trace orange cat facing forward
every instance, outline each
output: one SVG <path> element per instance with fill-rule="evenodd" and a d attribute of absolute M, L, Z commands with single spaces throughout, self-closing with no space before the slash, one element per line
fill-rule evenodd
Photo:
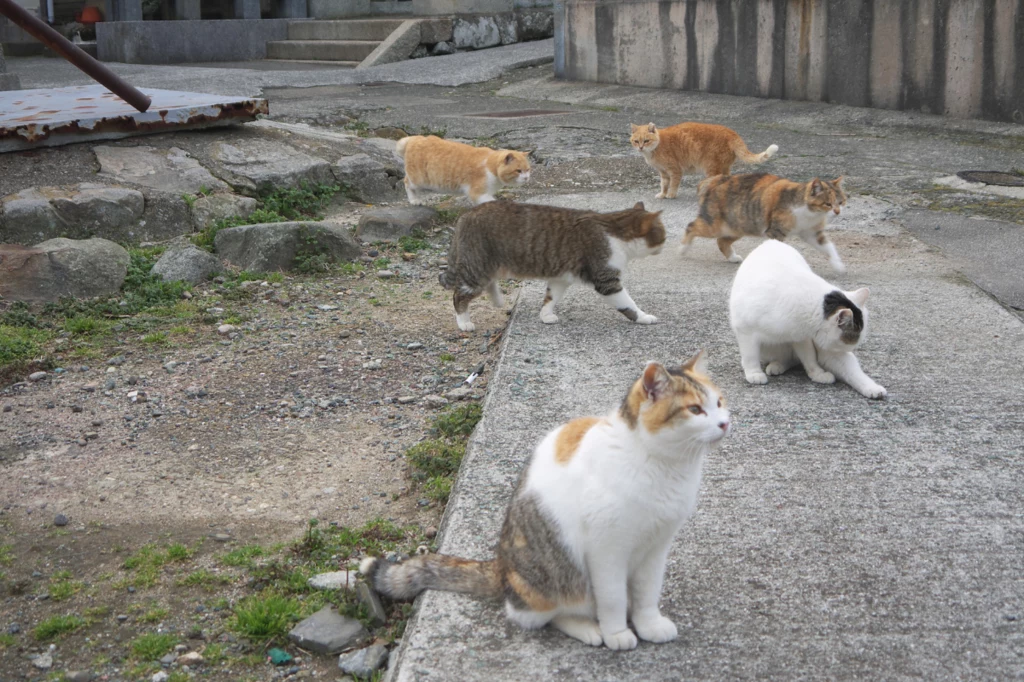
<path fill-rule="evenodd" d="M 771 158 L 778 150 L 778 146 L 773 144 L 760 154 L 750 152 L 741 138 L 735 131 L 720 125 L 697 123 L 684 123 L 658 130 L 653 122 L 642 126 L 632 125 L 630 142 L 643 156 L 648 164 L 657 170 L 661 177 L 660 191 L 655 198 L 675 198 L 681 178 L 685 174 L 703 171 L 706 176 L 729 174 L 731 167 L 737 160 L 749 164 L 759 164 Z"/>
<path fill-rule="evenodd" d="M 476 205 L 495 200 L 494 194 L 503 185 L 522 184 L 530 178 L 530 163 L 525 153 L 511 150 L 496 150 L 445 140 L 435 136 L 409 136 L 399 140 L 396 147 L 396 154 L 405 161 L 405 184 L 410 204 L 422 204 L 421 191 L 462 192 Z"/>

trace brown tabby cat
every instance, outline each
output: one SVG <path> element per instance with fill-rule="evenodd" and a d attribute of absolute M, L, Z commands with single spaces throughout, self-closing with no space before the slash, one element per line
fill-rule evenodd
<path fill-rule="evenodd" d="M 659 644 L 677 638 L 677 626 L 659 610 L 667 557 L 675 535 L 696 509 L 704 461 L 731 430 L 730 417 L 721 392 L 706 375 L 706 361 L 701 353 L 678 368 L 650 362 L 629 390 L 620 407 L 603 416 L 574 419 L 547 434 L 538 444 L 510 502 L 494 560 L 480 561 L 444 555 L 423 555 L 395 564 L 368 556 L 359 567 L 373 588 L 393 599 L 411 599 L 426 589 L 446 590 L 503 600 L 507 619 L 528 630 L 549 625 L 587 644 L 621 650 L 637 647 L 638 638 Z"/>
<path fill-rule="evenodd" d="M 494 150 L 442 139 L 435 136 L 411 136 L 400 139 L 396 146 L 396 153 L 405 161 L 405 184 L 410 204 L 420 204 L 424 201 L 419 195 L 419 191 L 460 192 L 468 196 L 475 205 L 494 200 L 494 193 L 503 185 L 522 184 L 530 178 L 530 163 L 525 153 L 511 150 Z"/>
<path fill-rule="evenodd" d="M 771 158 L 778 150 L 778 146 L 773 144 L 760 154 L 750 152 L 741 138 L 736 132 L 724 126 L 700 123 L 684 123 L 658 130 L 653 122 L 645 126 L 631 125 L 632 131 L 630 142 L 643 156 L 648 164 L 659 171 L 661 178 L 661 190 L 655 198 L 676 198 L 679 184 L 683 175 L 701 170 L 708 176 L 727 174 L 736 160 L 749 164 L 759 164 Z"/>
<path fill-rule="evenodd" d="M 684 254 L 696 237 L 715 238 L 721 251 L 730 262 L 739 262 L 743 259 L 733 251 L 732 244 L 744 236 L 764 236 L 782 241 L 792 232 L 827 255 L 831 266 L 837 272 L 845 272 L 845 268 L 834 246 L 823 232 L 830 212 L 838 215 L 847 198 L 841 186 L 843 176 L 831 181 L 816 179 L 805 183 L 794 182 L 771 174 L 743 174 L 734 176 L 720 175 L 703 180 L 698 187 L 699 216 L 687 226 L 680 251 Z"/>
<path fill-rule="evenodd" d="M 511 277 L 548 280 L 547 294 L 540 315 L 542 322 L 550 324 L 559 321 L 553 310 L 572 282 L 587 282 L 617 310 L 633 322 L 652 325 L 658 319 L 641 311 L 620 282 L 629 260 L 659 253 L 667 235 L 658 213 L 647 212 L 641 202 L 628 210 L 604 214 L 587 211 L 497 200 L 481 205 L 464 214 L 457 223 L 449 250 L 449 267 L 439 278 L 441 286 L 454 291 L 453 299 L 458 327 L 467 332 L 475 330 L 468 313 L 469 302 L 486 291 L 493 304 L 499 308 L 504 305 L 498 281 L 502 277 Z"/>

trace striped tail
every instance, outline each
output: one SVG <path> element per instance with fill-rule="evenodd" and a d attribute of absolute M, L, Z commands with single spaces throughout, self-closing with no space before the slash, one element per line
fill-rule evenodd
<path fill-rule="evenodd" d="M 442 555 L 424 555 L 411 558 L 399 564 L 395 564 L 373 557 L 365 559 L 360 563 L 360 571 L 377 592 L 393 599 L 405 600 L 412 599 L 425 590 L 430 589 L 469 594 L 481 597 L 501 597 L 502 587 L 496 561 L 477 561 Z"/>
<path fill-rule="evenodd" d="M 749 151 L 742 139 L 736 138 L 732 144 L 732 148 L 738 160 L 747 164 L 759 164 L 764 162 L 771 158 L 778 150 L 778 146 L 775 144 L 770 145 L 765 151 L 759 154 L 755 154 Z"/>

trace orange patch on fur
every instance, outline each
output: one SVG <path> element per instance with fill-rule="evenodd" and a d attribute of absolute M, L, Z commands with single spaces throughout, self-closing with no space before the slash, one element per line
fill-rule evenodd
<path fill-rule="evenodd" d="M 543 612 L 550 611 L 557 607 L 557 603 L 553 602 L 537 591 L 531 586 L 515 571 L 511 571 L 506 575 L 506 579 L 509 585 L 530 609 L 537 612 Z"/>
<path fill-rule="evenodd" d="M 596 417 L 586 417 L 573 420 L 563 426 L 556 437 L 555 444 L 555 461 L 563 465 L 568 464 L 578 449 L 580 443 L 586 434 L 600 419 Z"/>

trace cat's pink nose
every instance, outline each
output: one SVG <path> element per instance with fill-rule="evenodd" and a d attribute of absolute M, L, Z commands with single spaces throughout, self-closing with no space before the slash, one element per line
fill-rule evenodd
<path fill-rule="evenodd" d="M 833 210 L 836 215 L 839 215 L 840 213 L 840 207 L 836 206 L 838 207 L 834 207 Z"/>
<path fill-rule="evenodd" d="M 719 428 L 723 430 L 723 432 L 728 432 L 729 426 L 729 422 L 727 421 L 723 421 L 718 424 Z"/>

